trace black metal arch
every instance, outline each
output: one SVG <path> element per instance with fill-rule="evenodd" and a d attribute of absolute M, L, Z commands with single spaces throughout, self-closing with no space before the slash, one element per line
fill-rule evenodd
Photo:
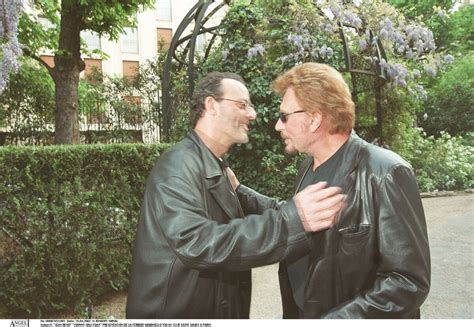
<path fill-rule="evenodd" d="M 185 65 L 187 70 L 189 96 L 191 97 L 194 89 L 195 78 L 194 63 L 197 39 L 200 34 L 211 33 L 212 36 L 206 49 L 204 59 L 207 58 L 217 36 L 215 32 L 220 26 L 205 27 L 205 24 L 220 10 L 231 2 L 231 0 L 223 0 L 206 16 L 206 12 L 214 0 L 199 0 L 185 16 L 174 34 L 167 54 L 162 77 L 162 106 L 160 130 L 162 141 L 169 141 L 174 112 L 171 84 L 171 74 L 173 58 L 178 64 L 178 68 L 182 69 Z M 374 89 L 377 123 L 377 135 L 381 142 L 382 127 L 381 88 L 387 82 L 386 73 L 380 66 L 381 59 L 388 60 L 380 40 L 375 41 L 375 53 L 367 53 L 368 57 L 377 57 L 377 61 L 370 61 L 362 57 L 354 57 L 351 52 L 347 36 L 345 31 L 354 27 L 346 24 L 339 23 L 339 30 L 344 52 L 345 66 L 339 71 L 350 73 L 353 88 L 352 95 L 355 101 L 358 94 L 369 89 Z M 183 34 L 194 23 L 191 34 L 183 36 Z M 181 54 L 182 58 L 179 58 L 177 50 L 180 46 L 185 46 Z M 370 31 L 371 44 L 374 37 Z M 182 59 L 187 56 L 187 60 Z"/>
<path fill-rule="evenodd" d="M 354 27 L 339 23 L 340 28 L 339 30 L 342 42 L 345 61 L 345 67 L 339 71 L 343 72 L 347 72 L 351 74 L 352 90 L 352 97 L 355 103 L 359 93 L 372 89 L 374 92 L 376 116 L 377 124 L 375 134 L 380 144 L 383 144 L 382 129 L 382 120 L 381 90 L 383 85 L 387 83 L 387 76 L 385 71 L 380 65 L 381 59 L 388 60 L 384 49 L 378 37 L 375 43 L 370 47 L 365 57 L 354 58 L 351 53 L 345 32 L 345 30 Z M 374 38 L 372 31 L 369 32 L 369 41 L 371 45 Z M 375 61 L 371 61 L 366 58 L 375 56 L 378 59 Z M 375 51 L 375 53 L 370 53 L 370 51 Z"/>
<path fill-rule="evenodd" d="M 167 57 L 165 62 L 162 79 L 162 116 L 160 129 L 161 139 L 165 141 L 169 141 L 171 126 L 173 119 L 173 102 L 171 86 L 171 72 L 173 58 L 177 61 L 180 67 L 187 65 L 188 84 L 189 96 L 193 95 L 195 76 L 194 69 L 194 60 L 196 49 L 196 44 L 198 36 L 205 33 L 212 33 L 219 28 L 219 26 L 205 27 L 205 25 L 209 20 L 213 16 L 230 1 L 223 1 L 213 10 L 206 16 L 205 15 L 208 8 L 215 0 L 199 0 L 186 15 L 181 22 L 174 35 L 167 53 Z M 177 57 L 177 50 L 182 44 L 186 44 L 182 55 L 188 57 L 187 62 Z M 209 54 L 217 35 L 214 33 L 205 52 L 205 59 Z M 183 36 L 183 34 L 192 23 L 194 23 L 194 27 L 189 35 Z"/>

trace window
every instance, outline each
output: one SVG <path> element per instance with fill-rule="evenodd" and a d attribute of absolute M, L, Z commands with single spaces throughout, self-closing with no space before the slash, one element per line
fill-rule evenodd
<path fill-rule="evenodd" d="M 122 36 L 122 52 L 131 53 L 138 53 L 138 33 L 137 28 L 125 28 L 124 33 Z"/>
<path fill-rule="evenodd" d="M 102 72 L 102 60 L 100 59 L 96 59 L 86 58 L 85 60 L 84 58 L 85 66 L 85 76 L 88 81 L 92 83 L 98 82 L 97 81 L 97 77 L 99 77 L 95 74 L 101 74 Z"/>
<path fill-rule="evenodd" d="M 155 9 L 157 20 L 167 21 L 171 21 L 172 20 L 171 9 L 171 1 L 169 0 L 157 0 Z"/>
<path fill-rule="evenodd" d="M 100 50 L 101 48 L 101 43 L 100 36 L 96 33 L 92 31 L 84 31 L 80 33 L 85 42 L 89 50 Z"/>
<path fill-rule="evenodd" d="M 133 80 L 137 74 L 139 67 L 139 62 L 137 61 L 123 61 L 123 76 L 129 79 L 129 80 Z"/>
<path fill-rule="evenodd" d="M 157 28 L 157 34 L 158 50 L 166 50 L 169 48 L 172 38 L 172 30 L 168 28 Z"/>
<path fill-rule="evenodd" d="M 129 124 L 140 124 L 144 121 L 142 121 L 141 112 L 141 98 L 138 96 L 124 96 L 123 99 L 126 104 L 127 108 L 127 111 L 123 113 L 122 112 L 123 116 L 125 122 Z"/>

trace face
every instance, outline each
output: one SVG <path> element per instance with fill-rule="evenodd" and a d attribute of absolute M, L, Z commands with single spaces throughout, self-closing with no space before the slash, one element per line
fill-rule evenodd
<path fill-rule="evenodd" d="M 280 134 L 285 144 L 285 152 L 290 153 L 306 153 L 311 140 L 310 131 L 311 117 L 299 104 L 292 88 L 288 88 L 284 95 L 280 108 L 280 113 L 285 115 L 286 122 L 283 122 L 281 118 L 279 118 L 275 126 L 275 128 Z"/>
<path fill-rule="evenodd" d="M 223 79 L 221 86 L 223 93 L 222 97 L 215 98 L 216 102 L 215 103 L 219 110 L 219 114 L 217 118 L 216 126 L 221 129 L 221 142 L 231 145 L 238 143 L 247 143 L 249 140 L 248 134 L 250 121 L 255 120 L 256 118 L 256 113 L 253 107 L 248 105 L 251 104 L 248 90 L 243 84 L 236 80 L 230 79 Z"/>

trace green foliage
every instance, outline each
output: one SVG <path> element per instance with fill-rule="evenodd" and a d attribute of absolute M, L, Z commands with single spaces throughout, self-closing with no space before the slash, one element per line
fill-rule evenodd
<path fill-rule="evenodd" d="M 232 5 L 220 27 L 219 33 L 226 36 L 201 66 L 201 75 L 211 71 L 228 71 L 237 73 L 244 78 L 257 111 L 257 119 L 251 125 L 249 144 L 235 146 L 230 153 L 229 159 L 241 182 L 255 188 L 263 193 L 281 198 L 287 198 L 291 196 L 293 182 L 300 157 L 284 157 L 281 138 L 274 129 L 278 116 L 280 99 L 272 90 L 272 84 L 278 75 L 294 66 L 298 62 L 317 61 L 340 65 L 342 58 L 339 42 L 317 32 L 320 18 L 316 7 L 308 2 L 291 2 L 290 6 L 284 7 L 275 4 L 271 1 L 263 1 L 258 5 L 249 6 L 243 2 Z M 315 48 L 324 45 L 330 46 L 334 49 L 335 54 L 329 58 L 320 57 L 318 52 L 306 50 L 302 55 L 288 40 L 289 36 L 303 33 L 306 28 L 310 31 L 306 32 Z M 266 50 L 264 54 L 250 55 L 249 49 L 259 44 Z"/>
<path fill-rule="evenodd" d="M 120 290 L 127 287 L 132 245 L 136 229 L 136 223 L 145 183 L 144 178 L 167 145 L 124 145 L 18 147 L 0 147 L 0 248 L 0 318 L 27 317 L 36 318 L 45 317 L 49 311 L 67 308 L 79 310 L 84 303 L 112 290 Z"/>
<path fill-rule="evenodd" d="M 117 40 L 126 27 L 131 27 L 136 25 L 136 15 L 140 9 L 151 8 L 154 4 L 155 0 L 111 0 L 107 1 L 97 0 L 83 0 L 74 2 L 69 1 L 68 7 L 74 9 L 74 16 L 80 26 L 80 30 L 90 30 L 107 37 L 112 40 Z M 38 16 L 46 18 L 50 23 L 48 26 L 41 25 L 32 13 L 25 12 L 20 19 L 19 37 L 20 43 L 27 47 L 29 53 L 39 55 L 38 51 L 48 49 L 57 53 L 59 41 L 61 15 L 65 14 L 62 10 L 60 0 L 43 0 L 33 2 L 34 9 L 37 11 Z"/>
<path fill-rule="evenodd" d="M 85 143 L 101 142 L 106 143 L 112 140 L 120 140 L 127 142 L 131 142 L 137 139 L 142 139 L 141 131 L 137 131 L 138 137 L 123 132 L 127 129 L 127 125 L 139 126 L 143 129 L 158 126 L 160 122 L 160 114 L 161 106 L 159 94 L 164 56 L 159 56 L 154 60 L 143 63 L 138 70 L 135 78 L 102 76 L 101 74 L 88 76 L 93 82 L 81 79 L 79 87 L 79 113 L 82 118 L 87 117 L 89 122 L 94 122 L 100 124 L 103 133 L 85 133 Z"/>
<path fill-rule="evenodd" d="M 445 31 L 447 45 L 446 49 L 455 53 L 465 53 L 463 54 L 471 53 L 474 48 L 474 25 L 472 22 L 474 15 L 474 5 L 467 5 L 469 6 L 464 6 L 450 16 L 448 21 L 448 25 Z"/>
<path fill-rule="evenodd" d="M 450 10 L 454 4 L 453 0 L 420 0 L 416 1 L 408 0 L 391 0 L 387 1 L 404 12 L 407 17 L 415 18 L 421 16 L 431 16 L 433 13 L 433 7 L 438 6 L 444 10 Z"/>
<path fill-rule="evenodd" d="M 46 51 L 54 53 L 55 65 L 48 70 L 55 84 L 56 99 L 63 99 L 55 104 L 55 130 L 54 141 L 59 144 L 79 143 L 79 134 L 77 120 L 79 74 L 84 68 L 84 63 L 81 58 L 81 31 L 90 30 L 115 41 L 126 27 L 132 27 L 136 25 L 136 15 L 140 9 L 154 6 L 154 0 L 91 0 L 71 1 L 45 0 L 29 2 L 30 10 L 24 11 L 19 26 L 18 38 L 25 48 L 25 54 L 41 62 L 40 56 Z M 88 52 L 82 49 L 83 53 Z"/>
<path fill-rule="evenodd" d="M 291 197 L 291 189 L 297 165 L 301 158 L 289 158 L 283 155 L 283 147 L 279 136 L 274 129 L 280 100 L 272 91 L 271 84 L 279 74 L 302 62 L 309 61 L 325 62 L 336 67 L 343 67 L 343 59 L 341 41 L 337 33 L 322 32 L 321 28 L 332 28 L 335 32 L 338 28 L 326 20 L 317 7 L 310 1 L 288 1 L 286 6 L 279 5 L 279 1 L 261 0 L 250 6 L 243 1 L 234 3 L 229 9 L 220 27 L 219 33 L 226 36 L 200 67 L 200 76 L 210 71 L 230 71 L 240 74 L 246 82 L 257 111 L 257 120 L 251 124 L 250 143 L 234 147 L 230 153 L 229 161 L 243 183 L 252 186 L 264 193 L 283 198 Z M 403 153 L 409 152 L 414 138 L 412 133 L 416 115 L 422 110 L 423 91 L 419 94 L 410 89 L 387 87 L 382 91 L 383 129 L 382 136 L 385 145 Z M 371 141 L 377 136 L 374 129 L 376 121 L 374 94 L 371 90 L 361 93 L 357 101 L 358 113 L 357 122 L 363 137 Z M 404 17 L 386 4 L 380 4 L 380 10 L 375 10 L 375 4 L 357 8 L 357 13 L 364 17 L 373 31 L 378 31 L 380 22 L 387 16 L 404 21 Z M 181 100 L 177 113 L 179 118 L 174 128 L 176 139 L 182 137 L 187 129 L 188 104 Z M 175 98 L 186 99 L 186 75 L 176 75 L 180 87 L 174 88 Z M 388 41 L 384 45 L 390 60 L 403 60 Z M 323 45 L 333 48 L 333 56 L 322 56 L 320 51 Z M 299 36 L 308 43 L 302 48 L 297 46 L 298 42 L 293 36 Z M 354 57 L 366 55 L 355 46 L 351 45 Z M 420 64 L 407 60 L 407 68 L 413 69 Z M 442 4 L 439 10 L 449 10 L 451 5 L 447 2 Z M 410 76 L 407 80 L 409 85 L 417 82 Z M 420 12 L 412 15 L 413 19 L 419 16 L 424 9 L 420 7 Z M 434 4 L 430 2 L 427 7 L 431 8 Z"/>
<path fill-rule="evenodd" d="M 441 131 L 445 131 L 451 135 L 465 135 L 474 130 L 474 53 L 461 58 L 456 59 L 450 68 L 436 79 L 428 90 L 428 100 L 425 105 L 425 112 L 419 115 L 419 123 L 429 135 L 433 135 L 437 136 Z"/>
<path fill-rule="evenodd" d="M 357 120 L 355 128 L 358 135 L 369 142 L 374 142 L 386 147 L 390 148 L 396 152 L 403 150 L 405 144 L 410 143 L 412 139 L 411 133 L 408 132 L 416 125 L 416 114 L 422 111 L 423 102 L 409 93 L 406 89 L 398 88 L 386 87 L 382 88 L 381 97 L 382 121 L 382 140 L 378 139 L 376 127 L 376 114 L 375 103 L 373 100 L 373 92 L 367 91 L 362 93 L 357 97 L 356 106 L 356 112 Z"/>
<path fill-rule="evenodd" d="M 412 164 L 419 184 L 420 191 L 453 190 L 472 188 L 474 185 L 474 150 L 473 143 L 465 144 L 464 140 L 460 137 L 452 137 L 448 133 L 442 132 L 440 137 L 436 139 L 432 136 L 428 137 L 421 129 L 414 129 L 411 131 L 412 137 L 412 141 L 408 143 L 400 154 Z M 471 133 L 471 140 L 473 136 Z"/>
<path fill-rule="evenodd" d="M 131 125 L 137 125 L 146 128 L 158 126 L 160 122 L 159 117 L 161 106 L 159 97 L 161 72 L 163 64 L 164 56 L 159 56 L 153 61 L 147 61 L 140 66 L 136 77 L 132 81 L 126 78 L 105 76 L 96 71 L 79 81 L 79 120 L 101 126 L 95 130 L 83 131 L 81 135 L 81 143 L 108 143 L 112 141 L 131 142 L 142 139 L 142 131 L 127 129 Z M 0 127 L 9 127 L 8 131 L 1 134 L 0 144 L 52 144 L 54 117 L 54 84 L 46 69 L 31 59 L 27 59 L 9 84 L 8 88 L 0 97 Z"/>
<path fill-rule="evenodd" d="M 385 89 L 382 96 L 382 105 L 384 112 L 382 125 L 383 123 L 383 142 L 393 149 L 397 152 L 402 150 L 405 145 L 411 141 L 411 133 L 409 133 L 415 125 L 416 117 L 416 113 L 422 111 L 422 102 L 411 96 L 408 93 L 405 89 Z"/>
<path fill-rule="evenodd" d="M 436 39 L 436 43 L 437 47 L 445 51 L 456 53 L 467 53 L 473 49 L 474 39 L 474 28 L 472 23 L 472 19 L 474 12 L 474 6 L 470 5 L 463 6 L 453 12 L 454 1 L 448 0 L 425 0 L 421 1 L 401 0 L 389 0 L 389 2 L 398 8 L 408 17 L 422 21 L 432 30 Z"/>
<path fill-rule="evenodd" d="M 60 24 L 59 8 L 44 8 L 39 11 L 45 14 L 41 17 L 45 17 L 53 24 L 46 26 L 42 25 L 40 21 L 25 13 L 21 16 L 19 25 L 18 38 L 21 44 L 26 47 L 28 53 L 40 55 L 41 49 L 58 49 L 59 33 L 59 29 L 56 27 Z M 50 1 L 41 2 L 42 5 L 46 5 Z"/>
<path fill-rule="evenodd" d="M 44 68 L 31 60 L 25 60 L 21 66 L 19 72 L 11 76 L 10 82 L 5 90 L 0 96 L 0 127 L 9 127 L 9 132 L 0 144 L 7 143 L 14 143 L 19 140 L 24 140 L 30 137 L 29 142 L 34 143 L 46 142 L 51 134 L 45 127 L 49 124 L 54 124 L 54 85 L 51 78 Z"/>
<path fill-rule="evenodd" d="M 442 48 L 446 48 L 450 41 L 447 35 L 447 31 L 449 22 L 448 13 L 453 7 L 454 3 L 452 0 L 423 0 L 419 1 L 403 0 L 389 0 L 388 2 L 403 12 L 403 13 L 407 18 L 424 22 L 434 34 L 437 47 Z"/>

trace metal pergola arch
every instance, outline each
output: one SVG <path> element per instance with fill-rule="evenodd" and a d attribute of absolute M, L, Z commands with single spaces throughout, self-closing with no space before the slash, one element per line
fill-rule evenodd
<path fill-rule="evenodd" d="M 232 0 L 223 0 L 209 13 L 205 15 L 209 7 L 216 0 L 199 0 L 185 16 L 174 34 L 168 50 L 163 71 L 162 82 L 162 106 L 160 130 L 161 139 L 169 142 L 174 112 L 171 84 L 171 71 L 173 59 L 177 61 L 180 68 L 186 66 L 188 85 L 188 95 L 192 96 L 195 80 L 194 60 L 195 56 L 197 39 L 200 34 L 211 33 L 211 38 L 205 52 L 204 59 L 207 58 L 218 35 L 214 32 L 219 28 L 219 25 L 208 27 L 204 26 L 219 10 L 230 4 Z M 375 54 L 370 54 L 378 59 L 372 63 L 360 57 L 356 61 L 351 52 L 346 31 L 354 27 L 339 22 L 339 31 L 343 47 L 345 67 L 339 70 L 351 74 L 352 88 L 352 95 L 355 102 L 359 93 L 366 91 L 371 88 L 361 80 L 370 80 L 374 92 L 377 123 L 376 134 L 380 143 L 382 142 L 382 120 L 381 89 L 387 81 L 386 73 L 379 65 L 381 59 L 388 60 L 380 40 L 376 39 L 375 46 Z M 177 49 L 184 44 L 184 50 L 181 55 L 187 58 L 187 62 L 177 56 Z M 184 31 L 194 24 L 191 34 L 183 36 Z M 370 31 L 371 42 L 374 37 L 372 31 Z"/>

